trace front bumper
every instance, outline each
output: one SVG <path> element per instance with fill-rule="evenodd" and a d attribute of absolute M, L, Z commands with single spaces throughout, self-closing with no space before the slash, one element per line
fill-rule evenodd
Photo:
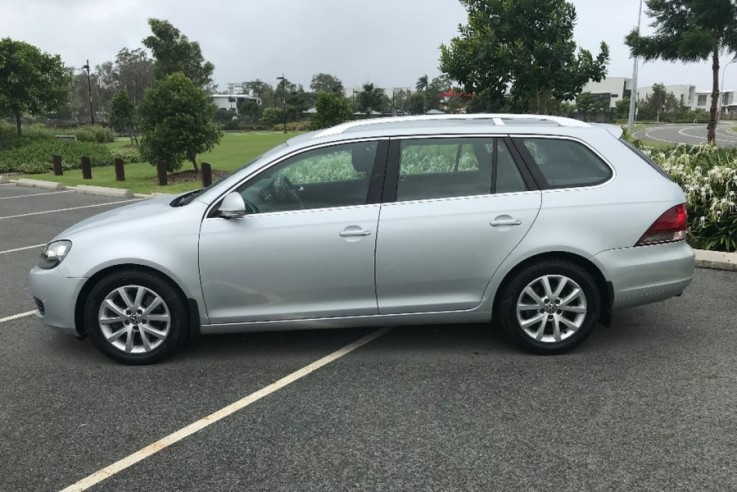
<path fill-rule="evenodd" d="M 692 281 L 695 263 L 695 253 L 685 241 L 683 242 L 609 250 L 598 254 L 593 259 L 612 284 L 614 296 L 613 308 L 618 309 L 636 306 L 664 300 L 681 294 Z"/>
<path fill-rule="evenodd" d="M 29 275 L 29 280 L 32 293 L 39 308 L 36 312 L 37 317 L 45 324 L 59 329 L 69 334 L 78 335 L 75 325 L 75 307 L 78 296 L 87 278 L 68 278 L 63 276 L 58 269 L 45 270 L 34 266 Z"/>

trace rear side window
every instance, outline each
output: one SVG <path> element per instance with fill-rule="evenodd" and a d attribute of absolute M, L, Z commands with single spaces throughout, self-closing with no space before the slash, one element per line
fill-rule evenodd
<path fill-rule="evenodd" d="M 611 178 L 613 172 L 599 157 L 583 144 L 572 140 L 551 138 L 521 138 L 523 145 L 547 182 L 549 187 L 554 188 L 589 186 L 600 184 Z"/>
<path fill-rule="evenodd" d="M 501 139 L 481 138 L 443 138 L 435 139 L 403 140 L 400 145 L 399 166 L 399 178 L 397 186 L 397 201 L 408 201 L 482 195 L 523 191 L 527 188 L 507 147 Z"/>

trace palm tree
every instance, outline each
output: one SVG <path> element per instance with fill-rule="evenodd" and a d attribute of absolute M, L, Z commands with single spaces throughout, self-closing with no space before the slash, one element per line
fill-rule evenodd
<path fill-rule="evenodd" d="M 429 85 L 429 79 L 427 73 L 419 78 L 416 84 L 416 90 L 419 92 L 425 91 Z"/>

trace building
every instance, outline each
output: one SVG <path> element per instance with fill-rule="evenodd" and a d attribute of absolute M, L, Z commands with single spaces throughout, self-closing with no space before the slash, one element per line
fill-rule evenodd
<path fill-rule="evenodd" d="M 245 94 L 211 94 L 210 97 L 213 103 L 220 109 L 225 109 L 233 111 L 237 114 L 238 112 L 237 108 L 239 100 L 249 100 L 256 101 L 257 104 L 261 105 L 261 99 L 258 97 Z"/>
<path fill-rule="evenodd" d="M 618 101 L 630 97 L 633 79 L 621 77 L 610 77 L 598 82 L 589 82 L 584 88 L 583 92 L 587 92 L 604 97 L 608 96 L 610 100 L 610 107 L 614 108 Z M 681 104 L 692 110 L 699 110 L 709 111 L 711 107 L 711 91 L 698 91 L 694 85 L 686 84 L 665 85 L 666 92 L 674 94 Z M 723 115 L 737 115 L 737 90 L 728 90 L 720 93 L 721 111 Z M 652 86 L 638 87 L 637 94 L 638 101 L 645 101 L 652 93 Z"/>
<path fill-rule="evenodd" d="M 603 97 L 608 97 L 609 101 L 609 107 L 614 108 L 617 102 L 625 98 L 629 98 L 632 90 L 632 79 L 623 77 L 608 77 L 599 82 L 595 82 L 591 81 L 584 87 L 583 92 L 588 92 Z"/>
<path fill-rule="evenodd" d="M 685 84 L 676 84 L 674 85 L 666 85 L 665 87 L 666 93 L 673 93 L 677 99 L 683 105 L 693 109 L 698 99 L 697 96 L 696 86 Z M 652 86 L 638 88 L 638 100 L 643 101 L 653 93 Z"/>

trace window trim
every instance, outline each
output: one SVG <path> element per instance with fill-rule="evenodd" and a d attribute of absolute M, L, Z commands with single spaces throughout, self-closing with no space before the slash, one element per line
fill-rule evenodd
<path fill-rule="evenodd" d="M 510 139 L 528 168 L 532 173 L 541 190 L 558 190 L 573 189 L 594 188 L 602 186 L 612 181 L 616 178 L 616 170 L 606 158 L 599 152 L 586 142 L 578 138 L 564 135 L 516 134 L 509 137 Z M 610 171 L 610 176 L 602 181 L 579 185 L 562 185 L 554 186 L 550 185 L 531 154 L 522 141 L 524 139 L 540 139 L 563 140 L 572 141 L 582 145 L 594 154 Z"/>
<path fill-rule="evenodd" d="M 220 218 L 216 213 L 224 198 L 250 180 L 258 177 L 263 173 L 287 160 L 291 159 L 305 153 L 324 148 L 341 146 L 365 142 L 377 142 L 376 154 L 368 189 L 366 203 L 355 205 L 349 205 L 337 207 L 328 207 L 308 210 L 329 210 L 338 208 L 361 207 L 380 203 L 387 168 L 389 141 L 386 137 L 369 137 L 334 141 L 297 149 L 276 159 L 261 167 L 257 170 L 238 180 L 209 204 L 203 216 L 203 220 L 207 219 Z M 258 215 L 266 215 L 270 213 L 289 213 L 301 210 L 293 211 L 268 212 Z"/>
<path fill-rule="evenodd" d="M 394 136 L 389 139 L 389 147 L 382 201 L 383 204 L 396 203 L 415 203 L 420 202 L 473 197 L 480 196 L 491 196 L 496 195 L 496 176 L 498 161 L 498 143 L 501 139 L 507 146 L 516 167 L 528 189 L 515 192 L 504 193 L 502 194 L 524 193 L 540 189 L 532 179 L 529 172 L 519 154 L 509 141 L 509 136 L 504 134 L 451 134 L 447 135 L 412 135 Z M 407 140 L 446 140 L 448 139 L 478 139 L 491 140 L 493 145 L 492 156 L 492 173 L 489 193 L 481 195 L 465 195 L 453 197 L 439 197 L 397 202 L 397 193 L 398 189 L 401 154 L 401 142 Z"/>

